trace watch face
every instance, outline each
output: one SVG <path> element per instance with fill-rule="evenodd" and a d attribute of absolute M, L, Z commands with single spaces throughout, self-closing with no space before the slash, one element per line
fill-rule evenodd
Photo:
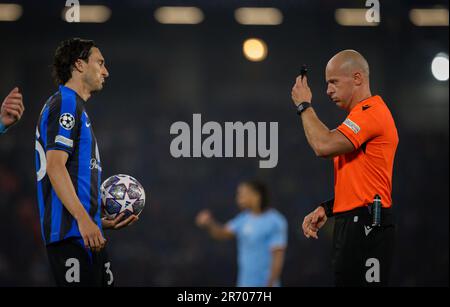
<path fill-rule="evenodd" d="M 301 103 L 299 106 L 298 104 L 297 110 L 298 114 L 301 114 L 305 109 L 309 107 L 309 103 L 305 102 Z"/>

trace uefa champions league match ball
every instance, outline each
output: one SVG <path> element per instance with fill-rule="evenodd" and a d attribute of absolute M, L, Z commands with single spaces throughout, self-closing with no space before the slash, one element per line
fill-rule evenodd
<path fill-rule="evenodd" d="M 103 182 L 101 186 L 101 195 L 103 216 L 110 220 L 116 218 L 119 214 L 124 213 L 123 219 L 125 219 L 131 215 L 139 215 L 142 211 L 145 205 L 146 196 L 142 185 L 134 178 L 128 175 L 118 174 L 110 177 Z"/>

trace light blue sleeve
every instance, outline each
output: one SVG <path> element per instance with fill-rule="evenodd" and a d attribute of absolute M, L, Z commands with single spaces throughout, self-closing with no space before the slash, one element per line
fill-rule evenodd
<path fill-rule="evenodd" d="M 276 214 L 273 218 L 273 226 L 270 237 L 269 238 L 269 247 L 272 249 L 278 247 L 286 247 L 287 245 L 287 223 L 285 218 L 280 214 Z"/>
<path fill-rule="evenodd" d="M 242 212 L 225 224 L 226 228 L 235 234 L 236 234 L 241 230 L 242 226 L 244 223 L 247 216 L 247 212 Z"/>

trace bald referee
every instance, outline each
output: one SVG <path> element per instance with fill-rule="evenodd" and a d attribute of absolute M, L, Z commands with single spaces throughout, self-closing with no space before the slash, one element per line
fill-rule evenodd
<path fill-rule="evenodd" d="M 319 119 L 312 106 L 312 94 L 307 82 L 307 76 L 297 78 L 291 94 L 301 119 L 307 140 L 317 156 L 327 158 L 334 158 L 335 194 L 333 199 L 324 202 L 304 218 L 302 226 L 304 234 L 307 238 L 318 238 L 318 231 L 326 222 L 328 217 L 335 216 L 335 223 L 333 241 L 333 265 L 336 286 L 384 286 L 388 284 L 394 244 L 394 224 L 391 209 L 392 174 L 394 158 L 399 140 L 396 127 L 390 111 L 381 97 L 371 93 L 369 82 L 369 66 L 365 58 L 355 50 L 344 50 L 332 57 L 326 67 L 327 94 L 337 106 L 347 111 L 348 115 L 344 122 L 334 130 L 329 130 Z"/>

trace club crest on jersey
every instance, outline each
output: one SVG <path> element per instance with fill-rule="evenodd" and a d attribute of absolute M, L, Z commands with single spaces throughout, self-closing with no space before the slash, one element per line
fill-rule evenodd
<path fill-rule="evenodd" d="M 75 119 L 73 115 L 69 113 L 65 113 L 60 116 L 59 123 L 61 127 L 67 130 L 71 130 L 75 125 Z"/>

